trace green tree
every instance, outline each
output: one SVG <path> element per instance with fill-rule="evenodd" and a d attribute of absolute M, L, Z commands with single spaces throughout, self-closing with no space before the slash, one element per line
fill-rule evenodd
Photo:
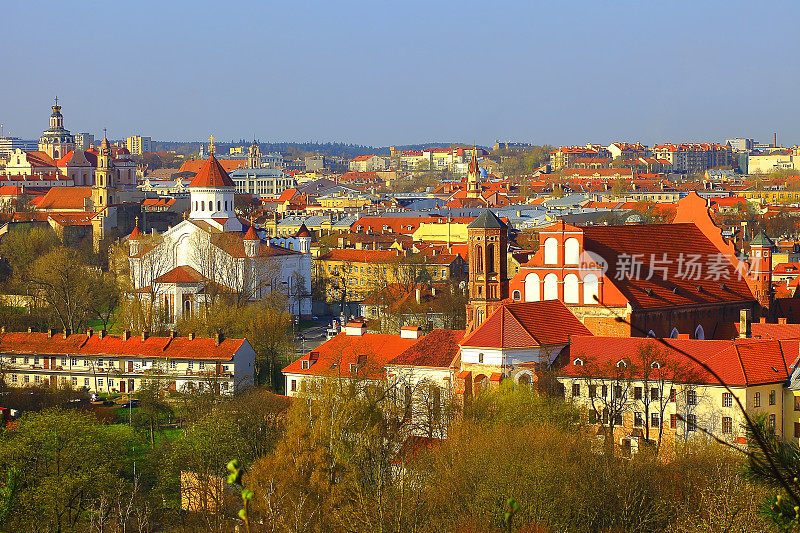
<path fill-rule="evenodd" d="M 0 471 L 16 468 L 19 472 L 17 483 L 18 497 L 12 506 L 6 529 L 16 531 L 35 529 L 60 532 L 86 530 L 86 513 L 103 493 L 113 493 L 118 485 L 125 466 L 124 456 L 132 435 L 123 428 L 112 429 L 100 425 L 90 416 L 71 411 L 55 410 L 25 414 L 14 431 L 3 432 L 0 436 Z"/>

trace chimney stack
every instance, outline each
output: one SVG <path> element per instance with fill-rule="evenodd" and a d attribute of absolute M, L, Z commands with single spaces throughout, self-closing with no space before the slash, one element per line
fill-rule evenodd
<path fill-rule="evenodd" d="M 170 338 L 173 339 L 177 338 L 177 331 L 175 330 L 171 330 L 170 333 Z"/>
<path fill-rule="evenodd" d="M 194 332 L 190 332 L 188 335 L 189 340 L 192 341 L 195 339 L 195 334 Z"/>
<path fill-rule="evenodd" d="M 93 334 L 93 329 L 89 328 L 86 333 L 87 337 L 91 337 Z"/>
<path fill-rule="evenodd" d="M 215 336 L 215 346 L 219 346 L 221 343 L 223 339 L 223 335 L 222 332 L 217 332 Z"/>
<path fill-rule="evenodd" d="M 107 331 L 105 329 L 101 329 L 99 333 L 101 339 L 106 337 L 105 336 L 107 335 Z"/>
<path fill-rule="evenodd" d="M 54 336 L 54 329 L 50 328 L 49 327 L 47 334 L 48 332 L 48 337 L 51 338 Z"/>
<path fill-rule="evenodd" d="M 774 132 L 773 137 L 773 147 L 777 148 L 777 132 Z"/>
<path fill-rule="evenodd" d="M 751 338 L 751 309 L 740 309 L 740 317 L 739 338 Z"/>
<path fill-rule="evenodd" d="M 142 343 L 143 342 L 145 342 L 149 336 L 149 331 L 145 330 L 143 330 L 141 336 Z"/>
<path fill-rule="evenodd" d="M 778 324 L 786 325 L 788 323 L 786 317 L 781 317 L 783 318 L 778 318 Z"/>
<path fill-rule="evenodd" d="M 63 328 L 63 338 L 66 339 L 68 338 L 69 334 L 69 330 L 65 328 L 64 330 Z"/>
<path fill-rule="evenodd" d="M 122 340 L 125 341 L 129 340 L 131 335 L 131 332 L 128 330 L 124 330 L 122 333 Z"/>

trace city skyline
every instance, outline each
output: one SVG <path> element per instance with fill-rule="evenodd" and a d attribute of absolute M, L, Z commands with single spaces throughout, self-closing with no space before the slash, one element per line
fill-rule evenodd
<path fill-rule="evenodd" d="M 26 3 L 7 6 L 9 24 L 2 40 L 14 61 L 7 66 L 6 103 L 0 114 L 6 133 L 34 139 L 41 130 L 55 95 L 60 97 L 68 130 L 98 133 L 105 127 L 115 139 L 138 133 L 160 140 L 199 141 L 212 133 L 221 140 L 253 136 L 263 140 L 330 141 L 379 146 L 474 140 L 485 145 L 497 139 L 556 144 L 637 140 L 649 144 L 666 141 L 715 140 L 742 136 L 771 141 L 773 131 L 784 144 L 798 143 L 800 129 L 791 118 L 799 109 L 792 89 L 798 77 L 797 59 L 781 51 L 791 49 L 794 5 L 776 6 L 782 17 L 765 17 L 762 7 L 736 3 L 702 5 L 682 3 L 663 13 L 632 9 L 633 4 L 599 5 L 578 2 L 567 10 L 556 4 L 462 4 L 458 10 L 441 6 L 408 5 L 400 11 L 358 9 L 354 4 L 282 6 L 280 10 L 254 3 L 242 4 L 209 18 L 210 3 L 159 5 L 146 1 L 132 6 L 72 6 L 62 13 L 57 2 L 42 9 L 59 12 L 57 17 L 30 17 Z M 39 67 L 33 70 L 24 57 L 37 57 Z M 715 19 L 713 34 L 704 25 L 710 16 Z M 92 31 L 64 32 L 64 27 L 88 28 Z"/>

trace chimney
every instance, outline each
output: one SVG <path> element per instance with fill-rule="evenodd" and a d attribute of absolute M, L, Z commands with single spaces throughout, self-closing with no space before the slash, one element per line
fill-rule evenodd
<path fill-rule="evenodd" d="M 5 326 L 1 326 L 3 327 L 0 327 L 0 334 L 4 334 L 5 332 Z"/>
<path fill-rule="evenodd" d="M 223 339 L 223 333 L 221 332 L 217 332 L 215 335 L 215 346 L 219 346 L 221 343 Z"/>
<path fill-rule="evenodd" d="M 63 338 L 66 339 L 68 338 L 69 334 L 69 330 L 65 328 L 64 330 L 63 328 Z"/>
<path fill-rule="evenodd" d="M 773 137 L 773 147 L 777 148 L 777 132 L 774 132 Z"/>
<path fill-rule="evenodd" d="M 739 338 L 751 338 L 751 309 L 740 309 L 740 317 Z"/>
<path fill-rule="evenodd" d="M 91 337 L 93 334 L 93 329 L 89 328 L 86 333 L 87 337 Z"/>
<path fill-rule="evenodd" d="M 781 318 L 778 318 L 778 324 L 786 325 L 787 323 L 787 318 L 785 317 Z"/>
<path fill-rule="evenodd" d="M 28 334 L 29 333 L 32 333 L 32 327 L 29 326 L 27 329 Z"/>
<path fill-rule="evenodd" d="M 195 334 L 194 332 L 190 332 L 188 335 L 189 340 L 192 341 L 195 339 Z"/>
<path fill-rule="evenodd" d="M 149 336 L 149 331 L 145 330 L 143 330 L 141 336 L 142 343 L 143 342 L 145 342 Z"/>
<path fill-rule="evenodd" d="M 177 338 L 177 331 L 175 330 L 171 330 L 170 333 L 170 339 L 174 339 Z"/>
<path fill-rule="evenodd" d="M 400 332 L 400 337 L 406 339 L 418 339 L 423 336 L 421 328 L 417 326 L 402 326 Z"/>
<path fill-rule="evenodd" d="M 108 332 L 104 329 L 102 329 L 101 331 L 100 329 L 99 335 L 101 339 L 106 337 L 107 333 Z"/>
<path fill-rule="evenodd" d="M 131 336 L 131 332 L 128 330 L 124 330 L 122 333 L 122 340 L 125 341 L 129 340 Z"/>
<path fill-rule="evenodd" d="M 50 328 L 49 327 L 47 334 L 48 332 L 48 338 L 52 338 L 54 335 L 54 329 Z"/>

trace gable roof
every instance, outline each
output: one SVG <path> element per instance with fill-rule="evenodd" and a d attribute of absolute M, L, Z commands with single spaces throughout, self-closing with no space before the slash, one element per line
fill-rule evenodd
<path fill-rule="evenodd" d="M 435 329 L 426 335 L 420 338 L 417 342 L 390 361 L 389 365 L 441 368 L 449 368 L 454 360 L 460 353 L 459 341 L 464 337 L 464 330 L 455 330 Z"/>
<path fill-rule="evenodd" d="M 78 356 L 98 356 L 102 355 L 132 357 L 200 359 L 220 361 L 230 361 L 247 339 L 224 339 L 217 345 L 215 339 L 208 338 L 168 337 L 148 337 L 144 340 L 139 336 L 132 336 L 125 341 L 122 337 L 106 335 L 69 334 L 65 339 L 63 334 L 50 335 L 42 332 L 12 332 L 3 334 L 0 338 L 0 349 L 3 353 Z"/>
<path fill-rule="evenodd" d="M 383 376 L 385 365 L 416 342 L 418 339 L 402 338 L 396 335 L 366 333 L 362 335 L 348 335 L 343 332 L 327 341 L 314 350 L 283 368 L 283 374 L 301 374 L 328 377 L 340 376 L 347 377 L 352 376 L 349 367 L 349 363 L 358 364 L 360 358 L 363 363 L 356 376 L 372 379 L 378 379 Z M 306 369 L 302 368 L 303 361 L 310 361 L 310 366 Z"/>
<path fill-rule="evenodd" d="M 26 156 L 28 163 L 33 167 L 51 167 L 55 168 L 58 166 L 56 161 L 45 152 L 36 150 L 37 151 L 27 151 Z"/>
<path fill-rule="evenodd" d="M 502 305 L 461 342 L 461 346 L 492 348 L 526 348 L 547 345 L 567 343 L 571 335 L 591 335 L 590 331 L 572 314 L 560 300 L 548 300 L 544 301 L 507 303 Z"/>
<path fill-rule="evenodd" d="M 631 362 L 635 376 L 640 349 L 649 345 L 658 349 L 655 360 L 676 377 L 675 381 L 693 383 L 720 384 L 719 380 L 701 366 L 694 362 L 682 352 L 689 354 L 710 368 L 729 386 L 743 386 L 783 382 L 789 378 L 788 361 L 794 361 L 797 356 L 797 342 L 787 341 L 746 339 L 724 340 L 666 339 L 611 337 L 578 337 L 571 339 L 570 361 L 559 371 L 559 375 L 579 377 L 606 369 L 624 359 Z M 581 359 L 585 365 L 579 366 L 574 364 L 575 359 Z M 595 366 L 589 369 L 586 365 Z"/>
<path fill-rule="evenodd" d="M 218 160 L 211 154 L 197 173 L 188 186 L 191 187 L 235 187 L 235 184 Z"/>
<path fill-rule="evenodd" d="M 199 283 L 207 280 L 203 275 L 191 266 L 178 266 L 154 279 L 153 278 L 153 283 Z"/>
<path fill-rule="evenodd" d="M 91 187 L 53 187 L 38 201 L 37 208 L 41 210 L 65 209 L 74 210 L 85 210 L 85 200 L 91 197 Z"/>
<path fill-rule="evenodd" d="M 589 226 L 582 228 L 585 250 L 595 253 L 604 259 L 608 267 L 607 280 L 614 284 L 634 308 L 657 308 L 727 302 L 752 302 L 754 298 L 746 281 L 695 224 L 690 223 L 606 226 Z M 702 271 L 697 276 L 681 274 L 681 268 L 688 268 L 678 260 L 682 257 L 687 261 L 694 255 L 703 268 L 712 263 L 719 267 L 720 277 L 708 276 L 708 270 Z M 616 270 L 620 256 L 631 258 L 636 256 L 642 264 L 640 276 L 618 276 Z M 655 259 L 653 265 L 659 269 L 650 274 L 651 257 Z M 668 261 L 662 262 L 665 253 Z"/>
<path fill-rule="evenodd" d="M 190 173 L 195 174 L 199 172 L 202 167 L 206 162 L 206 160 L 198 159 L 193 159 L 191 160 L 184 161 L 178 171 L 178 173 Z M 231 172 L 240 168 L 246 167 L 248 161 L 244 159 L 217 159 L 220 165 L 224 168 L 226 172 Z"/>

